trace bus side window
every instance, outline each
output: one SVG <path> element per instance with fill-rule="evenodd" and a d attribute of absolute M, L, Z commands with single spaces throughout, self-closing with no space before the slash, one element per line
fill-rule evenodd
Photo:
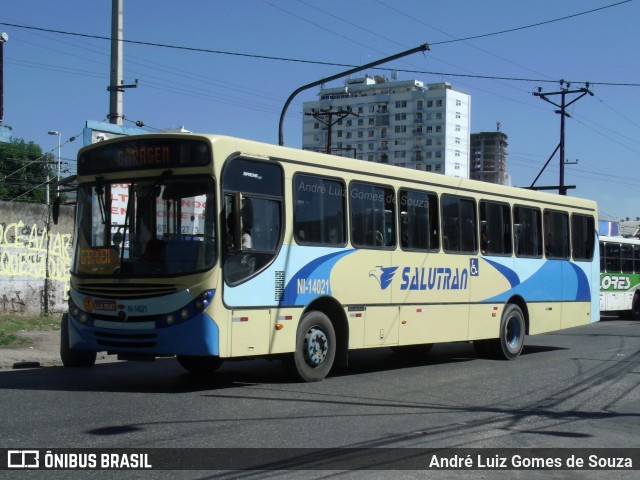
<path fill-rule="evenodd" d="M 351 239 L 353 246 L 359 248 L 391 248 L 396 245 L 395 232 L 395 195 L 392 188 L 383 186 L 356 182 L 352 182 L 349 187 L 350 197 Z"/>
<path fill-rule="evenodd" d="M 624 273 L 633 273 L 633 246 L 629 244 L 621 244 L 621 271 Z"/>
<path fill-rule="evenodd" d="M 511 255 L 512 251 L 511 238 L 511 218 L 509 205 L 495 202 L 480 201 L 480 216 L 481 228 L 480 245 L 482 254 Z"/>
<path fill-rule="evenodd" d="M 545 210 L 543 217 L 544 221 L 545 247 L 545 254 L 547 258 L 554 259 L 567 259 L 570 257 L 568 216 L 566 213 L 549 210 Z"/>
<path fill-rule="evenodd" d="M 595 240 L 595 221 L 593 217 L 584 215 L 573 214 L 571 218 L 571 237 L 573 256 L 574 260 L 581 261 L 590 261 L 593 259 Z"/>
<path fill-rule="evenodd" d="M 474 200 L 451 195 L 443 195 L 441 199 L 441 209 L 443 245 L 444 252 L 455 253 L 466 253 L 468 254 L 477 253 L 478 240 L 477 239 L 477 229 L 476 206 Z"/>
<path fill-rule="evenodd" d="M 345 207 L 346 199 L 344 194 L 345 190 L 344 181 L 303 174 L 295 174 L 293 180 L 294 202 L 294 233 L 296 242 L 300 244 L 345 246 L 346 242 L 346 222 Z"/>
<path fill-rule="evenodd" d="M 539 209 L 530 207 L 519 206 L 515 206 L 513 219 L 514 223 L 514 239 L 516 255 L 519 257 L 525 257 L 538 258 L 542 256 L 542 236 L 541 213 Z"/>
<path fill-rule="evenodd" d="M 437 250 L 438 246 L 438 204 L 436 194 L 425 192 L 409 190 L 400 190 L 399 196 L 400 214 L 400 230 L 401 248 L 408 250 L 423 250 L 430 251 Z"/>
<path fill-rule="evenodd" d="M 620 256 L 621 245 L 616 243 L 605 243 L 605 267 L 607 272 L 620 273 L 621 271 L 621 254 Z"/>

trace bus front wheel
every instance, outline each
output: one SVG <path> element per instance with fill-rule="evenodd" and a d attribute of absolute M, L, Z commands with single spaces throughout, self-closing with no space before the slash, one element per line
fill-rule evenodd
<path fill-rule="evenodd" d="M 93 351 L 75 350 L 70 347 L 69 336 L 69 323 L 68 314 L 64 313 L 61 320 L 60 339 L 60 355 L 63 365 L 70 368 L 81 367 L 90 367 L 94 365 L 97 357 L 97 352 Z"/>
<path fill-rule="evenodd" d="M 299 325 L 296 337 L 296 346 L 293 357 L 289 359 L 291 370 L 298 379 L 309 382 L 319 381 L 325 378 L 332 368 L 336 352 L 336 336 L 332 323 L 326 315 L 319 311 L 310 311 L 304 315 Z"/>
<path fill-rule="evenodd" d="M 198 374 L 209 374 L 215 371 L 222 365 L 223 361 L 220 357 L 210 356 L 198 356 L 178 355 L 177 360 L 184 369 L 190 372 Z"/>

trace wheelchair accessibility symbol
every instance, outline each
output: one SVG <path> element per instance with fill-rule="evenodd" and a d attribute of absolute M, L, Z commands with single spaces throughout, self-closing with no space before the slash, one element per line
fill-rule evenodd
<path fill-rule="evenodd" d="M 471 258 L 470 261 L 470 275 L 473 276 L 478 276 L 479 274 L 479 266 L 478 259 L 476 258 Z"/>

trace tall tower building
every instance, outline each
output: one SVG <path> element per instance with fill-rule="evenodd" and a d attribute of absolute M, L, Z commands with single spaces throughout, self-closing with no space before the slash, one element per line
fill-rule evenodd
<path fill-rule="evenodd" d="M 347 79 L 342 87 L 320 89 L 318 101 L 304 102 L 303 148 L 346 156 L 362 160 L 382 163 L 465 178 L 469 178 L 470 95 L 454 89 L 449 83 L 425 84 L 418 80 L 392 81 L 380 76 L 366 77 Z"/>
<path fill-rule="evenodd" d="M 509 175 L 506 170 L 507 140 L 507 135 L 499 131 L 475 133 L 470 135 L 471 141 L 471 178 L 487 182 L 505 185 L 511 185 L 511 180 Z"/>

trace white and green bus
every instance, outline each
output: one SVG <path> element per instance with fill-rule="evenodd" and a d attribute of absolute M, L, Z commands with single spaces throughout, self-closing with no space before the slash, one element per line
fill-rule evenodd
<path fill-rule="evenodd" d="M 640 321 L 640 239 L 608 236 L 600 236 L 600 311 L 620 314 Z"/>
<path fill-rule="evenodd" d="M 433 343 L 472 341 L 479 354 L 514 359 L 522 352 L 525 336 L 598 322 L 599 262 L 596 226 L 597 206 L 591 201 L 480 182 L 216 135 L 157 134 L 118 138 L 83 148 L 78 157 L 76 229 L 69 306 L 62 323 L 61 354 L 65 366 L 92 366 L 99 350 L 127 359 L 149 359 L 172 355 L 189 371 L 210 372 L 227 360 L 257 357 L 279 357 L 302 381 L 322 380 L 335 365 L 346 365 L 350 350 L 380 347 L 426 352 Z"/>

